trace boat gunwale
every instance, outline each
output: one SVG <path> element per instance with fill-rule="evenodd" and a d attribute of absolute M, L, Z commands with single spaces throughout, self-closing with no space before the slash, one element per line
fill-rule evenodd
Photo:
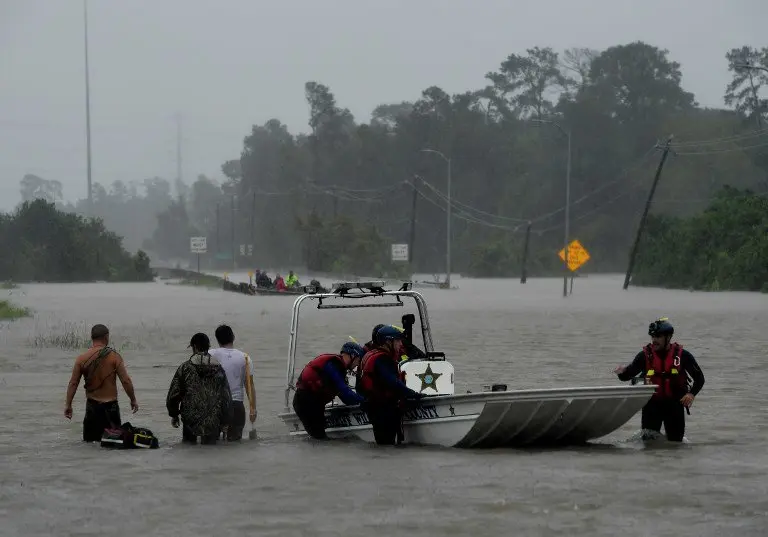
<path fill-rule="evenodd" d="M 656 389 L 656 385 L 637 385 L 631 386 L 617 385 L 613 386 L 555 388 L 530 389 L 508 391 L 484 392 L 428 396 L 420 400 L 419 406 L 428 406 L 433 400 L 437 404 L 460 402 L 474 403 L 481 402 L 485 404 L 492 403 L 521 402 L 535 400 L 582 399 L 641 398 L 649 398 Z M 324 409 L 328 412 L 351 412 L 364 411 L 360 405 L 341 405 L 328 406 Z M 277 416 L 285 421 L 284 417 L 296 416 L 295 412 L 287 410 Z"/>

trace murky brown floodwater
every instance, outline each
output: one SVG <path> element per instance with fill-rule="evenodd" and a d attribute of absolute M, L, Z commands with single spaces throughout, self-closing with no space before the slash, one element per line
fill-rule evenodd
<path fill-rule="evenodd" d="M 313 443 L 289 438 L 276 415 L 282 410 L 291 298 L 249 297 L 219 291 L 155 284 L 28 285 L 10 292 L 10 299 L 36 310 L 36 318 L 2 324 L 0 364 L 0 535 L 25 537 L 62 535 L 129 536 L 252 535 L 406 535 L 410 537 L 454 535 L 715 536 L 764 536 L 768 534 L 768 355 L 768 295 L 731 293 L 712 294 L 635 289 L 621 291 L 621 277 L 592 277 L 577 280 L 572 298 L 562 299 L 560 281 L 456 280 L 460 291 L 426 290 L 437 350 L 444 350 L 457 369 L 457 389 L 478 389 L 484 382 L 505 381 L 513 387 L 615 384 L 612 368 L 629 360 L 645 342 L 647 325 L 656 315 L 670 315 L 682 342 L 699 359 L 708 381 L 688 420 L 687 446 L 646 446 L 628 439 L 639 430 L 639 416 L 598 446 L 578 449 L 469 451 L 415 447 L 381 448 L 359 442 Z M 175 368 L 188 355 L 185 348 L 192 333 L 201 330 L 211 335 L 219 322 L 232 323 L 239 345 L 256 358 L 259 441 L 213 447 L 181 446 L 164 408 L 165 393 Z M 80 443 L 84 397 L 81 386 L 75 400 L 75 420 L 63 418 L 65 389 L 75 353 L 29 345 L 35 335 L 63 334 L 73 322 L 84 331 L 96 321 L 109 325 L 115 344 L 129 343 L 136 349 L 123 352 L 136 386 L 141 410 L 132 417 L 123 391 L 119 394 L 125 420 L 154 429 L 162 444 L 158 451 L 115 452 Z M 350 334 L 364 341 L 376 322 L 399 322 L 401 310 L 356 310 L 353 316 L 307 308 L 301 327 L 303 356 L 336 350 Z"/>

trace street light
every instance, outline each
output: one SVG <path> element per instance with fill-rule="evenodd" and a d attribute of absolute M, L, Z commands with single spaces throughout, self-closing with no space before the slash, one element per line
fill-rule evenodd
<path fill-rule="evenodd" d="M 451 261 L 451 159 L 445 156 L 442 152 L 431 149 L 421 149 L 420 152 L 433 153 L 441 157 L 447 164 L 447 199 L 446 222 L 447 243 L 446 248 L 446 287 L 450 289 Z"/>
<path fill-rule="evenodd" d="M 565 222 L 564 249 L 564 254 L 565 270 L 563 284 L 563 296 L 568 297 L 568 281 L 569 269 L 568 264 L 569 244 L 570 204 L 570 187 L 571 165 L 571 131 L 565 129 L 558 123 L 552 120 L 540 119 L 531 119 L 530 121 L 537 123 L 548 123 L 554 125 L 568 138 L 566 182 Z"/>
<path fill-rule="evenodd" d="M 86 132 L 87 154 L 87 186 L 88 216 L 93 218 L 92 181 L 91 135 L 90 116 L 90 100 L 89 77 L 88 44 L 88 23 L 87 0 L 83 0 L 84 36 L 85 81 L 86 117 Z"/>

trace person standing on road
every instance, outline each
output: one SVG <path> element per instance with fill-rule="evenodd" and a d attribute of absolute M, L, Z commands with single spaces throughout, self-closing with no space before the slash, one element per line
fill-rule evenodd
<path fill-rule="evenodd" d="M 255 388 L 253 383 L 251 362 L 243 351 L 234 348 L 235 337 L 232 328 L 227 325 L 223 324 L 215 329 L 215 337 L 221 348 L 210 349 L 210 354 L 220 362 L 226 374 L 232 395 L 233 415 L 233 420 L 228 430 L 227 439 L 231 441 L 240 440 L 246 423 L 246 417 L 244 405 L 244 397 L 247 392 L 250 407 L 249 416 L 250 422 L 254 423 L 257 417 Z"/>
<path fill-rule="evenodd" d="M 618 367 L 614 370 L 620 381 L 628 381 L 642 373 L 646 384 L 653 384 L 657 386 L 656 391 L 642 410 L 641 428 L 659 433 L 663 423 L 668 440 L 679 442 L 683 440 L 685 429 L 685 413 L 693 403 L 695 398 L 703 387 L 705 381 L 703 373 L 693 355 L 676 342 L 671 342 L 674 332 L 674 328 L 667 318 L 660 318 L 649 325 L 648 333 L 651 337 L 651 342 L 638 353 L 630 364 Z M 689 386 L 689 376 L 693 382 Z"/>
<path fill-rule="evenodd" d="M 88 442 L 100 441 L 106 428 L 118 428 L 122 425 L 118 401 L 117 382 L 118 377 L 129 399 L 132 412 L 136 413 L 139 408 L 136 398 L 132 381 L 128 373 L 123 359 L 119 353 L 109 346 L 109 330 L 104 324 L 95 324 L 91 330 L 92 347 L 76 358 L 67 390 L 64 414 L 67 419 L 71 419 L 73 414 L 72 403 L 82 377 L 86 394 L 86 405 L 83 423 L 83 441 Z"/>

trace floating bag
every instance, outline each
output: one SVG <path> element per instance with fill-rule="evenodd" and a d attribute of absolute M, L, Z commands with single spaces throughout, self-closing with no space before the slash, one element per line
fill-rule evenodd
<path fill-rule="evenodd" d="M 119 428 L 113 428 L 105 429 L 100 443 L 101 447 L 116 449 L 134 449 L 138 448 L 149 449 L 156 449 L 160 446 L 158 440 L 150 429 L 138 427 L 133 427 L 128 421 Z"/>

